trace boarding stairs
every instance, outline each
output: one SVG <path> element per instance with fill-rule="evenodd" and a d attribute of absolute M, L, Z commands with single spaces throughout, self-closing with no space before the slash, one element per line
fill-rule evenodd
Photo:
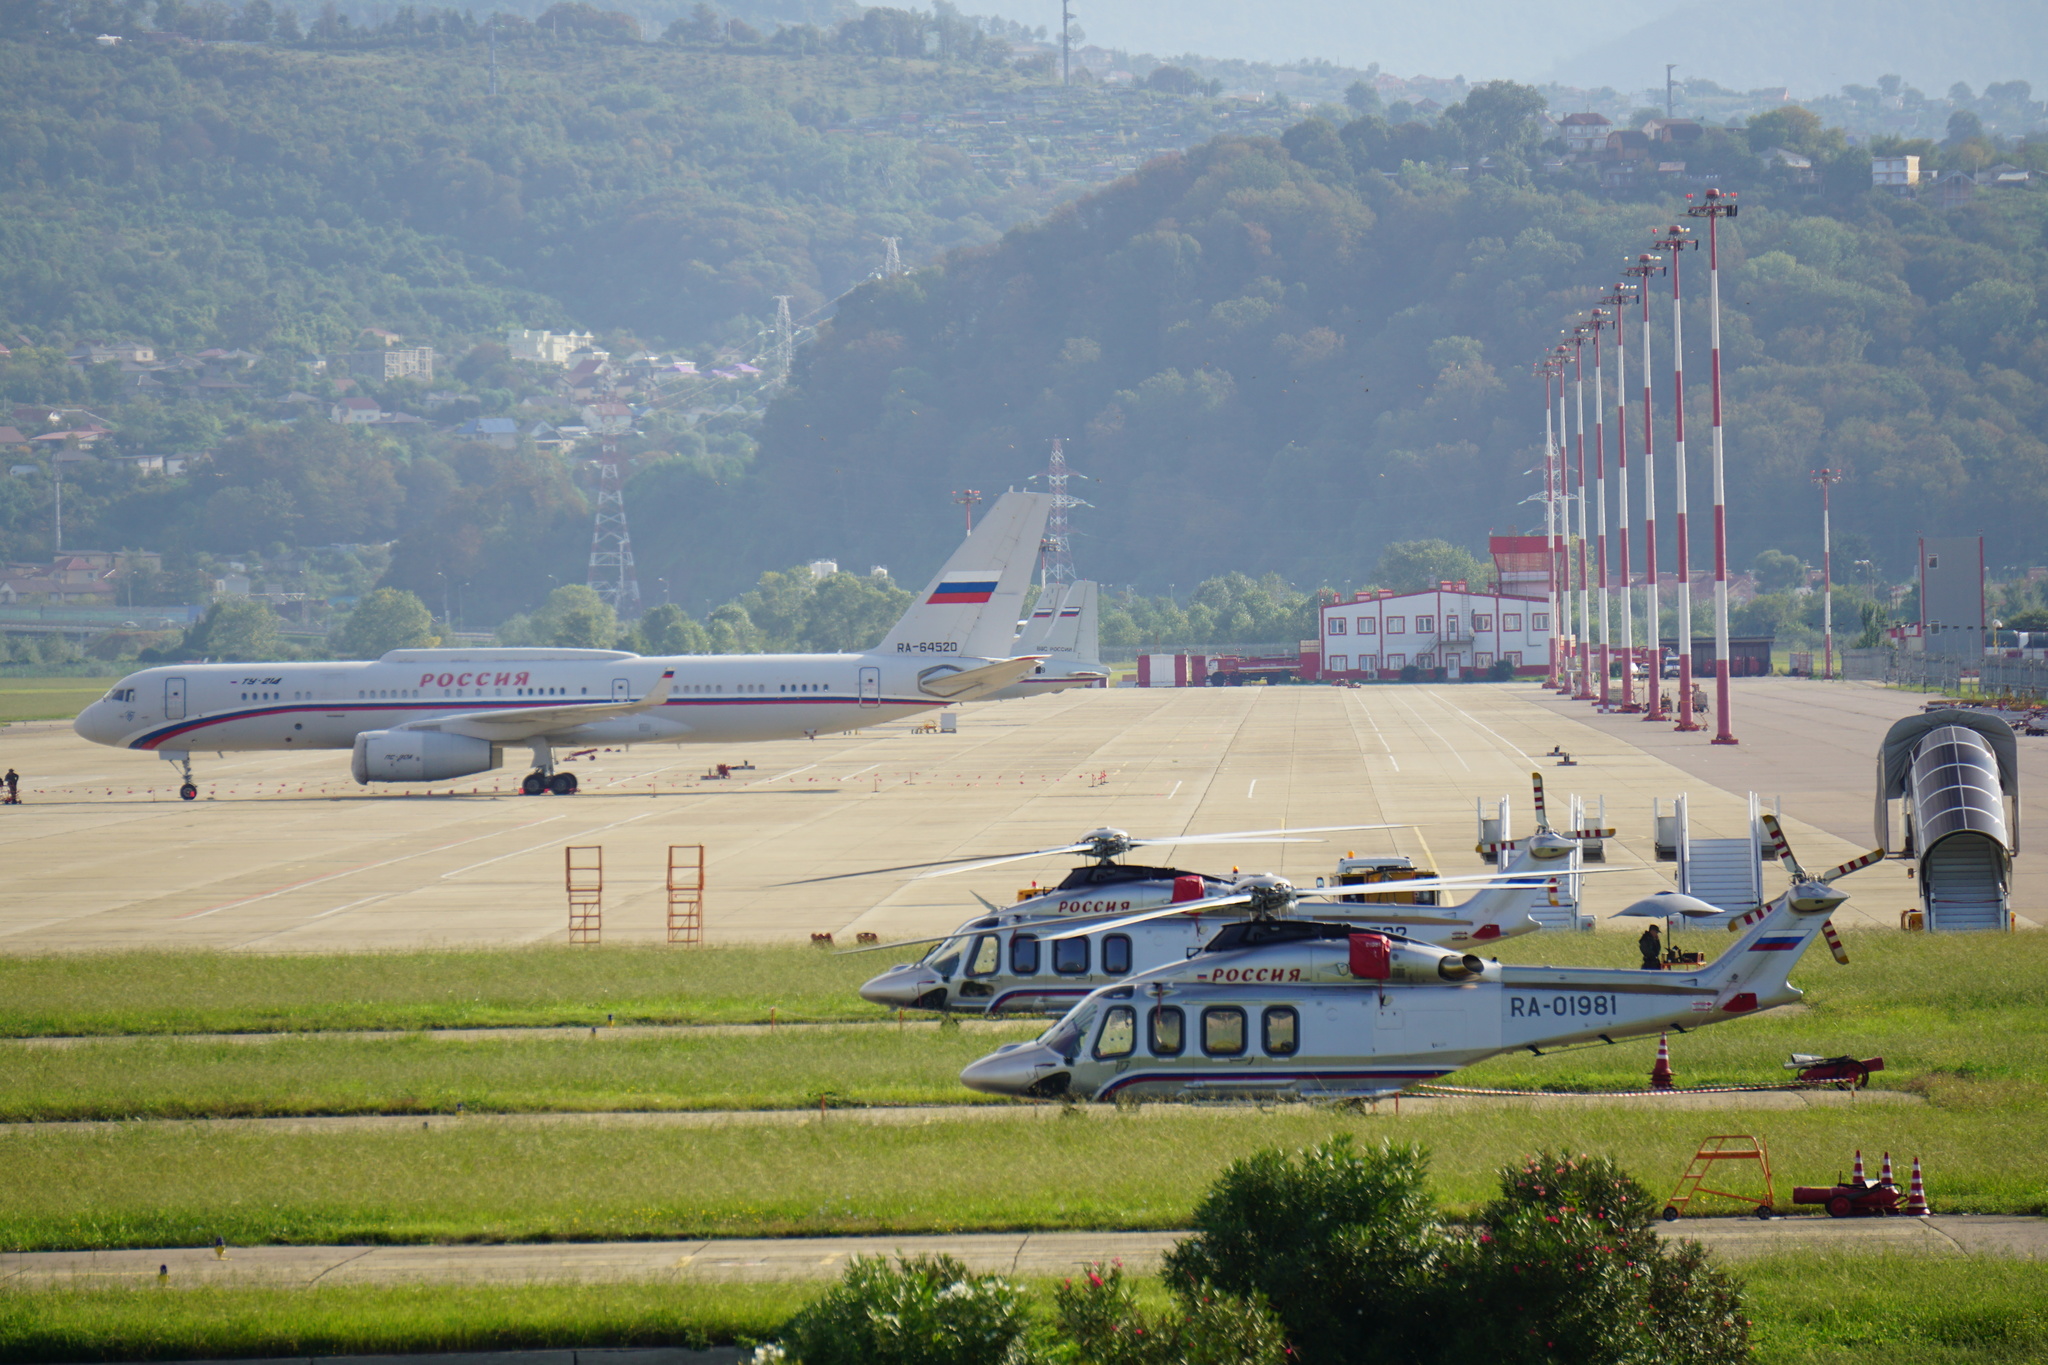
<path fill-rule="evenodd" d="M 1661 801 L 1653 802 L 1653 828 L 1659 856 L 1669 849 L 1677 864 L 1679 891 L 1729 912 L 1740 913 L 1758 909 L 1763 903 L 1763 870 L 1770 845 L 1761 821 L 1761 804 L 1755 792 L 1748 795 L 1747 836 L 1704 840 L 1690 835 L 1688 796 L 1680 793 L 1667 816 Z"/>
<path fill-rule="evenodd" d="M 1943 839 L 1927 854 L 1920 868 L 1925 924 L 1928 931 L 1945 932 L 2005 929 L 2009 927 L 2003 853 L 1991 836 L 1973 831 L 1961 831 Z"/>

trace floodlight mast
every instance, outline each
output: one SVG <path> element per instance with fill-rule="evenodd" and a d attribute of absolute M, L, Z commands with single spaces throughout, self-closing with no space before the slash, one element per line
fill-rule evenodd
<path fill-rule="evenodd" d="M 1688 526 L 1688 480 L 1684 428 L 1683 319 L 1680 263 L 1683 250 L 1698 246 L 1681 224 L 1653 230 L 1653 249 L 1670 252 L 1669 272 L 1672 283 L 1672 328 L 1673 336 L 1675 507 L 1678 608 L 1675 630 L 1679 637 L 1679 719 L 1674 728 L 1685 733 L 1703 728 L 1694 720 L 1693 693 L 1693 637 Z"/>
<path fill-rule="evenodd" d="M 1841 481 L 1845 475 L 1839 469 L 1823 468 L 1812 472 L 1812 481 L 1820 487 L 1822 496 L 1823 571 L 1824 643 L 1824 679 L 1831 679 L 1833 675 L 1834 636 L 1832 626 L 1831 523 L 1830 490 L 1832 485 Z"/>
<path fill-rule="evenodd" d="M 1707 218 L 1709 229 L 1709 317 L 1711 350 L 1713 535 L 1714 543 L 1714 601 L 1716 644 L 1716 735 L 1712 743 L 1727 745 L 1740 743 L 1731 730 L 1730 699 L 1730 647 L 1728 613 L 1728 569 L 1723 444 L 1723 424 L 1718 265 L 1718 221 L 1737 215 L 1736 194 L 1711 187 L 1704 194 L 1705 202 L 1688 207 L 1688 216 Z"/>
<path fill-rule="evenodd" d="M 1642 430 L 1643 434 L 1646 618 L 1651 654 L 1646 720 L 1659 721 L 1667 720 L 1661 688 L 1663 658 L 1656 530 L 1656 489 L 1654 456 L 1649 278 L 1663 269 L 1649 253 L 1640 254 L 1622 273 L 1637 278 L 1636 288 L 1640 298 L 1642 343 Z"/>

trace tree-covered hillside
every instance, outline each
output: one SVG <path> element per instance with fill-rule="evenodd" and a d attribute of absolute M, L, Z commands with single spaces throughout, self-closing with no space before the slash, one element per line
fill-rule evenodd
<path fill-rule="evenodd" d="M 748 489 L 722 491 L 715 522 L 689 517 L 689 496 L 674 498 L 672 533 L 736 554 L 743 539 L 864 562 L 931 553 L 950 534 L 942 523 L 903 515 L 950 488 L 1014 485 L 1042 464 L 1048 438 L 1066 436 L 1069 462 L 1092 475 L 1076 553 L 1086 573 L 1156 589 L 1201 578 L 1217 563 L 1340 586 L 1362 582 L 1388 541 L 1435 535 L 1475 547 L 1485 534 L 1542 522 L 1527 505 L 1542 434 L 1541 387 L 1527 366 L 1683 203 L 1626 203 L 1411 166 L 1388 179 L 1346 153 L 1359 141 L 1312 122 L 1276 141 L 1221 138 L 935 269 L 857 291 L 803 361 L 795 387 L 771 410 Z M 1953 209 L 1862 193 L 1828 198 L 1762 182 L 1723 234 L 1729 495 L 1736 561 L 1772 546 L 1817 551 L 1818 510 L 1808 471 L 1826 464 L 1849 474 L 1835 493 L 1836 535 L 1862 535 L 1886 570 L 1908 572 L 1913 535 L 1986 532 L 1995 564 L 2048 559 L 2048 352 L 2039 294 L 2048 277 L 2048 196 L 2027 188 L 1982 194 Z M 1707 505 L 1704 259 L 1686 258 L 1694 509 Z M 1655 305 L 1662 496 L 1670 498 L 1668 302 Z"/>

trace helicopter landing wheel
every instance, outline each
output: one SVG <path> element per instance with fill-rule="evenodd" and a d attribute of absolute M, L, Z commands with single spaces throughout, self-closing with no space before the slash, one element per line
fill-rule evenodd
<path fill-rule="evenodd" d="M 199 790 L 194 783 L 186 782 L 179 787 L 179 795 L 182 800 L 189 801 L 195 800 Z"/>

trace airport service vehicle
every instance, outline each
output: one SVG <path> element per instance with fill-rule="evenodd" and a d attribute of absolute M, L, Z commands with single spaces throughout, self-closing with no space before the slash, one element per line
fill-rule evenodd
<path fill-rule="evenodd" d="M 960 1079 L 973 1090 L 1009 1096 L 1198 1100 L 1377 1098 L 1508 1051 L 1533 1052 L 1722 1023 L 1801 998 L 1786 978 L 1847 894 L 1795 871 L 1791 887 L 1773 903 L 1736 923 L 1737 940 L 1713 962 L 1694 968 L 1658 971 L 1506 965 L 1458 950 L 1332 921 L 1258 916 L 1227 925 L 1198 954 L 1093 991 L 1036 1040 L 1008 1045 L 966 1067 Z"/>
<path fill-rule="evenodd" d="M 73 722 L 78 734 L 97 743 L 152 752 L 183 767 L 182 797 L 194 799 L 191 751 L 349 749 L 356 782 L 437 782 L 498 768 L 508 747 L 529 747 L 535 767 L 521 785 L 528 795 L 575 793 L 575 775 L 554 770 L 554 749 L 617 744 L 747 742 L 859 729 L 996 692 L 1031 673 L 1039 659 L 1008 654 L 1051 503 L 1048 494 L 1009 492 L 999 498 L 884 640 L 868 653 L 644 657 L 621 651 L 562 649 L 402 649 L 374 661 L 167 665 L 128 675 Z"/>
<path fill-rule="evenodd" d="M 1018 682 L 977 700 L 1000 701 L 1054 693 L 1077 687 L 1106 686 L 1109 671 L 1099 660 L 1099 588 L 1093 581 L 1081 580 L 1068 585 L 1057 598 L 1042 595 L 1011 653 L 1042 656 L 1033 672 Z"/>
<path fill-rule="evenodd" d="M 1547 894 L 1554 877 L 1576 872 L 1573 841 L 1546 832 L 1526 840 L 1512 865 L 1495 875 L 1401 880 L 1402 893 L 1417 896 L 1467 890 L 1478 893 L 1459 905 L 1366 904 L 1354 885 L 1299 891 L 1283 878 L 1266 874 L 1237 877 L 1218 889 L 1219 879 L 1177 873 L 1164 904 L 1129 914 L 1132 896 L 1085 900 L 1089 908 L 1077 916 L 1056 908 L 1077 898 L 1062 890 L 971 921 L 937 942 L 918 962 L 896 965 L 861 986 L 862 998 L 886 1006 L 995 1013 L 1057 1013 L 1101 987 L 1195 956 L 1223 923 L 1294 914 L 1305 900 L 1316 901 L 1315 916 L 1348 925 L 1355 931 L 1390 934 L 1429 944 L 1483 942 L 1530 933 L 1541 927 L 1529 913 L 1530 897 Z"/>

